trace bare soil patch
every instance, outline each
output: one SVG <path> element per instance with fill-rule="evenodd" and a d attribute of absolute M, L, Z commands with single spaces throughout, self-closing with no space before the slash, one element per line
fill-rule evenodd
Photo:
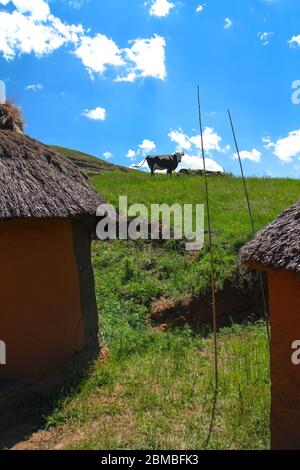
<path fill-rule="evenodd" d="M 151 321 L 155 326 L 159 325 L 163 331 L 167 327 L 181 327 L 188 325 L 197 330 L 206 328 L 212 326 L 212 317 L 211 294 L 209 291 L 196 297 L 189 297 L 177 303 L 167 298 L 162 298 L 154 302 L 151 309 L 150 316 Z M 217 306 L 217 318 L 219 327 L 229 326 L 233 323 L 242 323 L 248 321 L 255 321 L 264 316 L 263 303 L 259 285 L 256 280 L 252 286 L 240 286 L 232 284 L 226 284 L 222 291 L 217 292 L 216 298 Z"/>

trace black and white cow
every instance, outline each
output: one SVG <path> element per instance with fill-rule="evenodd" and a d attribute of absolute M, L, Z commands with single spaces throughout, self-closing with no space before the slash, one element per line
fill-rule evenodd
<path fill-rule="evenodd" d="M 149 156 L 137 167 L 136 165 L 135 169 L 141 167 L 146 160 L 153 177 L 155 170 L 167 170 L 167 174 L 171 175 L 176 170 L 178 166 L 181 162 L 184 155 L 184 153 L 180 152 L 175 152 L 174 154 L 170 155 L 153 156 Z"/>

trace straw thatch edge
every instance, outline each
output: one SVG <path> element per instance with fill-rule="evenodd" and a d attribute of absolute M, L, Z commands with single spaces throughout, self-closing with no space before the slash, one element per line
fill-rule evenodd
<path fill-rule="evenodd" d="M 92 186 L 87 177 L 72 163 L 65 157 L 59 154 L 45 145 L 31 138 L 15 132 L 0 130 L 0 219 L 19 218 L 72 218 L 83 215 L 95 215 L 97 207 L 105 201 Z"/>
<path fill-rule="evenodd" d="M 264 267 L 277 270 L 284 269 L 294 272 L 300 273 L 300 200 L 293 205 L 293 206 L 286 210 L 270 224 L 262 230 L 256 234 L 252 241 L 251 241 L 243 247 L 240 253 L 241 260 L 246 263 L 254 263 Z"/>

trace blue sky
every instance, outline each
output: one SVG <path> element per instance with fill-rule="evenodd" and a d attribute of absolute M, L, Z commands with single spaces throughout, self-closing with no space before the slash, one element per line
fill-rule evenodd
<path fill-rule="evenodd" d="M 75 148 L 126 166 L 141 162 L 147 153 L 164 154 L 180 149 L 187 153 L 182 166 L 194 168 L 201 167 L 197 118 L 196 85 L 201 87 L 206 152 L 210 168 L 238 172 L 226 108 L 231 109 L 235 124 L 246 173 L 250 175 L 300 177 L 300 103 L 300 43 L 300 2 L 296 0 L 53 0 L 0 0 L 0 78 L 6 82 L 8 96 L 22 107 L 27 122 L 26 133 L 46 143 Z"/>

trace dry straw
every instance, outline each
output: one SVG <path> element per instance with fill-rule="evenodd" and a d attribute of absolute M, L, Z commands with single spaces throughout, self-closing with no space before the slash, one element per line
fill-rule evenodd
<path fill-rule="evenodd" d="M 97 207 L 104 202 L 102 198 L 90 184 L 87 177 L 73 164 L 63 156 L 58 154 L 47 146 L 23 134 L 23 127 L 24 121 L 18 108 L 10 103 L 0 106 L 0 218 L 65 218 L 86 215 L 95 215 Z"/>

